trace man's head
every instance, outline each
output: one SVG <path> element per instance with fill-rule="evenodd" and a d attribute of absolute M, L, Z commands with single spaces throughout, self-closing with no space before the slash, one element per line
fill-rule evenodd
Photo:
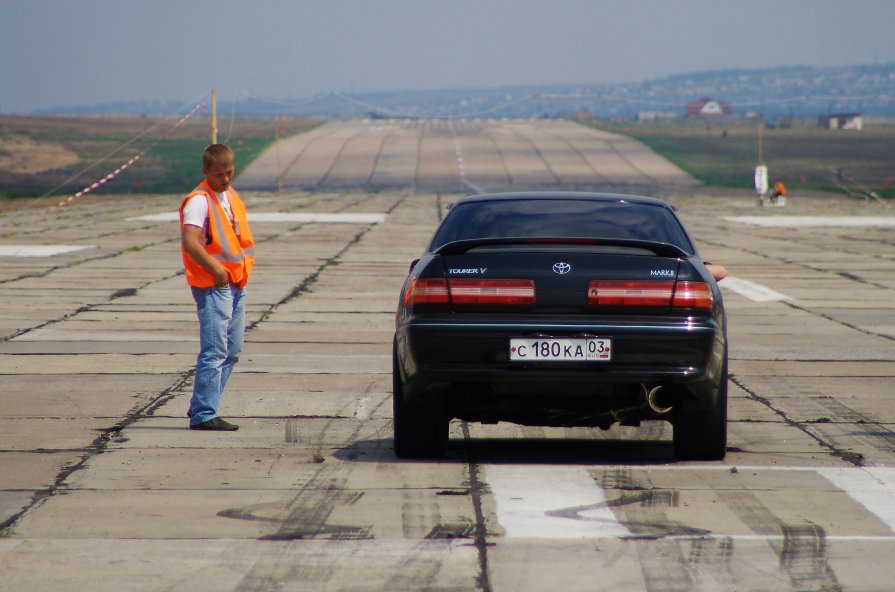
<path fill-rule="evenodd" d="M 223 144 L 212 144 L 207 147 L 203 153 L 203 172 L 210 187 L 217 192 L 225 192 L 229 187 L 234 173 L 235 165 L 235 156 L 232 150 L 227 146 Z"/>

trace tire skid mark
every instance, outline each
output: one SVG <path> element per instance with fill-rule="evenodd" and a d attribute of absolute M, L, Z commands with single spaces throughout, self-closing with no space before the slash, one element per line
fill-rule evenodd
<path fill-rule="evenodd" d="M 679 502 L 679 492 L 675 490 L 664 490 L 655 488 L 646 474 L 641 481 L 636 477 L 631 467 L 618 467 L 599 476 L 599 483 L 609 498 L 604 504 L 609 507 L 619 516 L 619 521 L 637 538 L 652 539 L 648 544 L 636 545 L 637 553 L 646 590 L 653 591 L 693 590 L 694 584 L 680 541 L 666 540 L 660 537 L 685 532 L 689 528 L 674 524 L 669 519 L 664 508 L 677 506 Z M 621 491 L 619 497 L 612 498 L 611 493 Z"/>
<path fill-rule="evenodd" d="M 372 525 L 346 525 L 329 523 L 329 519 L 336 506 L 351 506 L 363 497 L 364 491 L 351 491 L 344 488 L 347 482 L 346 469 L 339 465 L 331 463 L 320 467 L 299 489 L 297 493 L 286 503 L 269 503 L 226 509 L 217 513 L 221 517 L 256 522 L 262 522 L 277 526 L 276 532 L 262 536 L 259 540 L 283 541 L 302 540 L 372 540 Z"/>
<path fill-rule="evenodd" d="M 847 422 L 860 425 L 863 432 L 850 434 L 856 438 L 867 443 L 872 447 L 888 453 L 895 453 L 895 432 L 871 417 L 861 413 L 832 397 L 816 398 L 819 404 L 825 407 L 833 413 L 835 417 L 843 419 Z"/>
<path fill-rule="evenodd" d="M 725 537 L 708 537 L 710 532 L 674 522 L 668 519 L 665 509 L 678 507 L 680 503 L 680 491 L 655 488 L 650 481 L 637 481 L 632 467 L 616 467 L 599 472 L 596 476 L 597 484 L 605 491 L 621 492 L 618 496 L 600 504 L 557 511 L 549 514 L 569 518 L 576 518 L 580 512 L 607 506 L 622 517 L 618 521 L 634 534 L 624 539 L 644 542 L 636 547 L 646 589 L 658 591 L 673 590 L 689 590 L 707 585 L 725 589 L 736 589 L 739 584 L 735 572 L 733 539 Z M 672 540 L 666 537 L 686 537 L 687 540 Z"/>
<path fill-rule="evenodd" d="M 407 489 L 406 483 L 402 483 L 403 499 L 401 508 L 402 524 L 402 533 L 405 539 L 428 538 L 434 529 L 428 530 L 430 524 L 440 524 L 442 520 L 439 505 L 435 499 L 421 500 L 411 491 Z M 427 535 L 421 534 L 428 531 Z"/>
<path fill-rule="evenodd" d="M 734 572 L 734 541 L 728 537 L 719 539 L 696 539 L 691 542 L 689 552 L 687 556 L 687 563 L 691 571 L 699 573 L 704 566 L 711 571 L 716 579 L 721 579 L 726 587 L 733 588 L 738 581 Z"/>
<path fill-rule="evenodd" d="M 311 445 L 316 447 L 316 457 L 320 457 L 320 466 L 287 504 L 264 504 L 243 509 L 228 510 L 218 515 L 233 518 L 266 521 L 279 524 L 277 532 L 261 538 L 265 540 L 290 541 L 322 539 L 337 541 L 352 541 L 373 539 L 372 525 L 348 525 L 330 524 L 329 519 L 336 506 L 355 504 L 365 493 L 346 490 L 347 474 L 351 469 L 348 463 L 325 463 L 322 454 L 326 435 L 338 422 L 349 418 L 333 417 L 328 419 Z M 294 581 L 327 583 L 336 575 L 338 567 L 304 565 L 286 548 L 279 548 L 253 566 L 235 589 L 242 591 L 265 591 L 281 586 L 285 582 Z M 413 546 L 392 570 L 393 574 L 386 583 L 385 589 L 403 589 L 434 584 L 443 562 L 433 558 L 431 547 L 436 541 L 424 540 Z M 371 228 L 367 228 L 347 244 L 338 255 L 326 262 L 295 291 L 288 300 L 295 298 L 305 291 L 346 251 L 359 242 Z M 358 438 L 366 422 L 357 422 L 346 441 L 353 444 Z M 293 431 L 295 419 L 287 421 L 286 440 L 296 441 Z M 405 501 L 404 513 L 419 516 L 417 508 Z M 404 196 L 389 209 L 389 214 L 405 201 L 408 196 Z M 413 519 L 405 519 L 405 534 L 408 527 L 413 527 Z M 385 403 L 384 399 L 376 407 L 376 411 Z"/>
<path fill-rule="evenodd" d="M 430 553 L 427 553 L 432 545 L 432 541 L 422 541 L 415 544 L 404 559 L 402 559 L 397 569 L 391 570 L 392 574 L 385 583 L 382 589 L 389 591 L 412 590 L 430 590 L 435 583 L 442 566 L 442 561 L 433 561 Z"/>
<path fill-rule="evenodd" d="M 783 540 L 771 540 L 767 542 L 778 557 L 780 568 L 789 578 L 794 588 L 800 590 L 842 590 L 836 576 L 829 562 L 825 530 L 814 523 L 786 523 L 779 518 L 750 491 L 722 491 L 718 494 L 725 503 L 747 527 L 757 534 L 773 536 L 782 534 Z"/>

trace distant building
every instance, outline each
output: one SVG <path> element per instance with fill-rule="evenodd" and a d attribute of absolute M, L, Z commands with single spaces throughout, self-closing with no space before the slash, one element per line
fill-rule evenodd
<path fill-rule="evenodd" d="M 686 107 L 686 117 L 724 116 L 723 115 L 732 115 L 732 108 L 730 103 L 726 101 L 719 101 L 705 97 L 695 101 L 688 103 Z"/>
<path fill-rule="evenodd" d="M 645 121 L 646 120 L 668 120 L 677 119 L 678 115 L 674 112 L 646 111 L 637 112 L 637 120 Z"/>
<path fill-rule="evenodd" d="M 828 129 L 859 130 L 863 129 L 863 116 L 859 113 L 838 113 L 819 116 L 818 121 L 819 127 Z"/>

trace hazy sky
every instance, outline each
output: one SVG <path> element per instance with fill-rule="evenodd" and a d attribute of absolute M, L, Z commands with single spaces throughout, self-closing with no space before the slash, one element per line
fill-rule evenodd
<path fill-rule="evenodd" d="M 895 62 L 895 0 L 240 0 L 155 0 L 136 2 L 117 0 L 0 0 L 0 113 L 26 113 L 42 108 L 137 100 L 195 100 L 216 88 L 222 101 L 240 97 L 304 97 L 331 90 L 347 92 L 488 87 L 524 84 L 627 82 L 721 68 L 755 68 L 786 65 L 827 66 Z"/>

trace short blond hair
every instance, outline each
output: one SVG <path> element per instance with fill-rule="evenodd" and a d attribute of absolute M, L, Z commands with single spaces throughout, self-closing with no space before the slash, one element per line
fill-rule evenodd
<path fill-rule="evenodd" d="M 203 156 L 203 169 L 209 169 L 218 166 L 225 166 L 235 164 L 235 154 L 227 145 L 221 144 L 211 144 L 204 149 Z"/>

